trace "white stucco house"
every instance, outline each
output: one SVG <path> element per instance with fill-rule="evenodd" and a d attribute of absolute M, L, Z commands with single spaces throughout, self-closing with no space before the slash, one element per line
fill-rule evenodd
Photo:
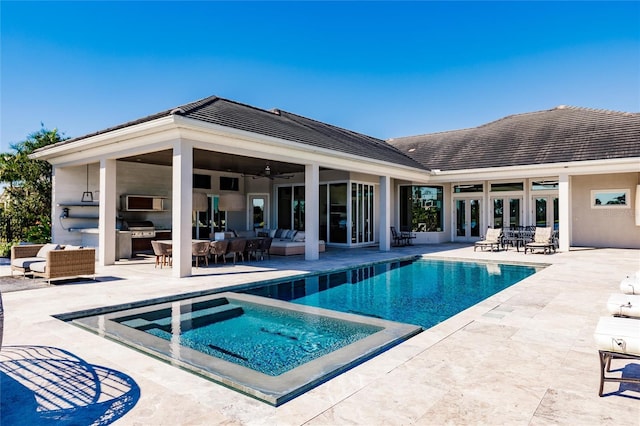
<path fill-rule="evenodd" d="M 317 260 L 319 239 L 330 246 L 355 247 L 377 245 L 383 250 L 390 250 L 390 226 L 416 233 L 416 244 L 478 240 L 486 228 L 522 225 L 553 226 L 559 231 L 560 251 L 575 246 L 640 248 L 640 114 L 567 107 L 510 116 L 472 129 L 397 138 L 385 141 L 279 110 L 268 111 L 217 97 L 210 97 L 38 150 L 31 157 L 48 161 L 53 165 L 53 242 L 80 245 L 93 232 L 101 266 L 116 263 L 118 232 L 123 222 L 151 222 L 159 235 L 173 240 L 173 276 L 181 277 L 191 275 L 191 241 L 224 230 L 250 230 L 257 228 L 305 230 L 305 259 Z M 149 243 L 143 238 L 133 244 Z"/>

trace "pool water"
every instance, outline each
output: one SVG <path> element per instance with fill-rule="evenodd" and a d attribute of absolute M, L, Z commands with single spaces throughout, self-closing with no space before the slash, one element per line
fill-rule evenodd
<path fill-rule="evenodd" d="M 312 306 L 418 325 L 426 329 L 435 325 L 535 273 L 539 267 L 491 263 L 481 263 L 438 260 L 421 258 L 417 260 L 384 263 L 343 271 L 298 279 L 254 288 L 244 291 L 246 293 Z"/>
<path fill-rule="evenodd" d="M 140 330 L 168 341 L 178 338 L 180 345 L 273 376 L 277 376 L 319 357 L 346 346 L 383 329 L 375 326 L 339 320 L 323 316 L 315 316 L 236 300 L 231 303 L 224 297 L 195 303 L 182 303 L 178 319 L 172 318 L 171 309 L 163 309 L 112 319 L 120 324 Z"/>

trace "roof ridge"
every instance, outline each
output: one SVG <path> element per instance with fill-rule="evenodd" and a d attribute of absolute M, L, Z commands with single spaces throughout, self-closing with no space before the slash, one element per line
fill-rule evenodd
<path fill-rule="evenodd" d="M 570 110 L 611 114 L 618 114 L 624 116 L 635 116 L 640 115 L 640 112 L 628 112 L 605 109 L 601 109 L 566 105 L 559 105 L 549 109 L 511 114 L 474 127 L 470 127 L 443 131 L 438 132 L 424 133 L 416 135 L 404 136 L 396 137 L 387 139 L 387 141 L 391 141 L 399 139 L 436 135 L 440 135 L 450 133 L 484 128 L 504 120 L 522 116 L 538 114 L 560 110 Z"/>
<path fill-rule="evenodd" d="M 381 139 L 362 133 L 354 131 L 332 124 L 324 122 L 304 116 L 279 109 L 275 108 L 270 111 L 275 114 L 280 115 L 283 113 L 295 117 L 297 117 L 317 123 L 323 126 L 329 126 L 349 134 L 365 137 L 377 143 L 385 143 L 384 139 Z"/>

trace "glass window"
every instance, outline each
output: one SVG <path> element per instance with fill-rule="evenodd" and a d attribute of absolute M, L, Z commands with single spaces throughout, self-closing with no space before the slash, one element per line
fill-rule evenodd
<path fill-rule="evenodd" d="M 293 188 L 288 186 L 286 187 L 279 187 L 277 193 L 278 191 L 278 198 L 277 202 L 278 210 L 278 228 L 287 229 L 292 229 L 292 192 Z"/>
<path fill-rule="evenodd" d="M 542 180 L 538 181 L 533 181 L 532 184 L 532 188 L 530 188 L 534 191 L 541 190 L 558 190 L 558 181 L 556 180 Z"/>
<path fill-rule="evenodd" d="M 466 193 L 483 192 L 483 184 L 467 184 L 463 185 L 454 185 L 454 193 Z"/>
<path fill-rule="evenodd" d="M 438 186 L 400 186 L 400 228 L 402 231 L 425 232 L 441 232 L 443 229 L 443 188 Z"/>
<path fill-rule="evenodd" d="M 614 189 L 610 190 L 591 190 L 591 208 L 630 208 L 629 202 L 630 200 L 630 189 Z"/>
<path fill-rule="evenodd" d="M 503 228 L 504 226 L 503 220 L 504 212 L 504 199 L 494 199 L 493 203 L 494 207 L 493 220 L 494 228 Z"/>
<path fill-rule="evenodd" d="M 491 186 L 491 192 L 517 191 L 521 191 L 525 188 L 522 182 L 516 182 L 514 183 L 492 183 Z"/>
<path fill-rule="evenodd" d="M 295 186 L 294 189 L 293 210 L 294 214 L 294 225 L 293 229 L 301 231 L 305 229 L 305 190 L 305 186 Z"/>
<path fill-rule="evenodd" d="M 329 238 L 329 242 L 336 243 L 347 243 L 347 183 L 339 183 L 329 185 L 330 211 Z"/>

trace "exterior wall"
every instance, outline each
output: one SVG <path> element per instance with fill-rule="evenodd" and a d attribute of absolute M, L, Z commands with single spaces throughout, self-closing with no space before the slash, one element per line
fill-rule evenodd
<path fill-rule="evenodd" d="M 640 226 L 635 226 L 635 206 L 637 194 L 636 190 L 640 177 L 640 173 L 576 176 L 571 177 L 571 186 L 572 246 L 628 248 L 640 248 Z M 629 208 L 591 208 L 591 190 L 603 190 L 606 189 L 630 189 Z"/>
<path fill-rule="evenodd" d="M 82 204 L 82 195 L 87 189 L 87 166 L 82 166 L 61 168 L 56 166 L 53 171 L 52 220 L 52 241 L 57 244 L 68 244 L 81 245 L 83 234 L 73 229 L 92 228 L 97 234 L 99 210 L 96 204 L 88 203 L 84 206 L 67 206 L 73 204 Z M 89 165 L 88 178 L 88 190 L 92 192 L 97 202 L 99 185 L 99 166 L 97 162 Z M 69 208 L 69 218 L 61 217 L 65 207 Z"/>
<path fill-rule="evenodd" d="M 149 220 L 153 222 L 156 228 L 171 229 L 172 223 L 172 210 L 171 206 L 172 188 L 172 171 L 171 167 L 118 161 L 116 168 L 117 181 L 116 186 L 117 205 L 119 216 L 127 221 L 136 221 Z M 159 212 L 132 212 L 120 210 L 120 197 L 127 194 L 132 195 L 147 195 L 167 197 L 164 201 L 164 207 L 165 211 Z"/>

